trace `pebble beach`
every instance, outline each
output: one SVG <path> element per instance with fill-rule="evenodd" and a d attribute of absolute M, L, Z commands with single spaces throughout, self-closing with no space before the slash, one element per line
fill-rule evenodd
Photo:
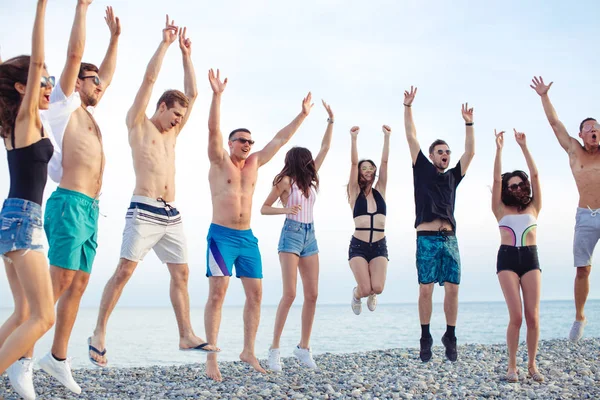
<path fill-rule="evenodd" d="M 418 358 L 418 349 L 394 349 L 344 354 L 324 354 L 313 357 L 321 369 L 314 371 L 302 368 L 293 357 L 283 359 L 284 373 L 269 373 L 265 375 L 254 372 L 243 362 L 220 362 L 223 382 L 214 382 L 204 377 L 204 365 L 200 363 L 183 366 L 168 366 L 136 368 L 74 369 L 74 377 L 83 389 L 82 395 L 74 395 L 40 370 L 34 370 L 34 382 L 39 399 L 245 399 L 441 399 L 450 398 L 479 399 L 483 398 L 500 399 L 600 399 L 600 338 L 585 338 L 576 343 L 561 339 L 540 341 L 537 366 L 546 379 L 541 385 L 527 376 L 527 362 L 524 342 L 520 347 L 518 357 L 520 383 L 508 383 L 505 379 L 507 356 L 505 345 L 459 344 L 459 357 L 456 363 L 446 361 L 443 346 L 434 346 L 434 356 L 430 362 L 422 363 Z M 18 399 L 4 374 L 0 379 L 0 399 Z M 266 361 L 260 360 L 265 367 Z"/>

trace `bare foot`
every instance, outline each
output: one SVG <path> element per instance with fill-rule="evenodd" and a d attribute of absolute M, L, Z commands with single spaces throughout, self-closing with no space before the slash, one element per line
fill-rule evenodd
<path fill-rule="evenodd" d="M 203 339 L 194 335 L 184 338 L 180 338 L 179 347 L 181 350 L 185 350 L 194 349 L 200 345 L 207 342 Z M 201 350 L 209 352 L 219 352 L 221 349 L 216 346 L 212 345 L 208 345 L 204 346 Z"/>
<path fill-rule="evenodd" d="M 258 360 L 255 355 L 250 353 L 242 352 L 239 357 L 241 361 L 245 362 L 251 366 L 257 371 L 261 373 L 266 373 L 266 372 L 261 366 Z"/>
<path fill-rule="evenodd" d="M 218 382 L 222 382 L 222 377 L 219 369 L 218 366 L 216 358 L 212 359 L 207 359 L 207 361 L 205 365 L 205 372 L 208 377 Z"/>
<path fill-rule="evenodd" d="M 88 345 L 94 347 L 99 352 L 97 352 L 90 348 L 88 350 L 90 359 L 91 358 L 101 366 L 104 367 L 108 364 L 108 359 L 106 358 L 106 354 L 105 341 L 98 336 L 92 335 L 88 340 Z"/>

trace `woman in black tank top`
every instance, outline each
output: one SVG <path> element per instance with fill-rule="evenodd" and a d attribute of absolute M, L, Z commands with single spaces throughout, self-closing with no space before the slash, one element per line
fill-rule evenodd
<path fill-rule="evenodd" d="M 44 134 L 40 117 L 40 109 L 48 109 L 53 80 L 47 73 L 44 63 L 44 24 L 46 0 L 38 0 L 32 40 L 32 55 L 12 58 L 0 64 L 0 132 L 8 152 L 9 171 L 11 183 L 9 198 L 5 200 L 0 216 L 0 254 L 3 258 L 15 305 L 15 311 L 0 328 L 0 375 L 8 369 L 9 380 L 19 377 L 19 384 L 12 385 L 22 397 L 31 398 L 35 396 L 31 375 L 31 360 L 21 358 L 54 323 L 54 304 L 51 280 L 42 243 L 43 235 L 41 206 L 42 196 L 46 181 L 47 165 L 53 153 L 52 144 Z"/>
<path fill-rule="evenodd" d="M 352 293 L 351 308 L 356 315 L 360 314 L 362 310 L 361 298 L 368 297 L 367 304 L 370 311 L 374 311 L 377 304 L 377 295 L 382 293 L 385 284 L 388 260 L 388 255 L 386 239 L 384 234 L 386 209 L 385 195 L 387 180 L 387 168 L 389 153 L 389 140 L 391 129 L 385 124 L 382 128 L 384 135 L 384 143 L 378 180 L 374 185 L 377 169 L 373 161 L 369 160 L 358 161 L 357 138 L 359 128 L 355 126 L 350 131 L 352 140 L 351 153 L 351 172 L 347 191 L 349 203 L 353 211 L 355 226 L 355 232 L 351 239 L 348 260 L 357 283 Z"/>

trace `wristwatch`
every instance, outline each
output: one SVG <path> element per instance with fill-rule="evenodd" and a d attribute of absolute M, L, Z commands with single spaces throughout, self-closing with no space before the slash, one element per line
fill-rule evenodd
<path fill-rule="evenodd" d="M 330 118 L 327 118 L 327 122 L 331 124 L 335 123 L 334 122 L 334 120 Z"/>

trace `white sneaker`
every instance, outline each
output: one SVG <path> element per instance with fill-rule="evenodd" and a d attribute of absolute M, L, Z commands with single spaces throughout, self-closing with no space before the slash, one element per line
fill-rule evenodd
<path fill-rule="evenodd" d="M 362 309 L 362 303 L 361 299 L 357 299 L 355 296 L 356 287 L 355 289 L 354 287 L 352 294 L 351 308 L 356 315 L 358 315 L 361 313 Z"/>
<path fill-rule="evenodd" d="M 268 369 L 277 372 L 281 372 L 282 370 L 283 365 L 280 358 L 280 350 L 278 349 L 271 349 L 273 348 L 269 349 L 268 362 Z"/>
<path fill-rule="evenodd" d="M 372 294 L 368 296 L 367 301 L 367 305 L 369 310 L 374 312 L 377 306 L 377 296 L 376 294 Z"/>
<path fill-rule="evenodd" d="M 77 384 L 73 378 L 69 359 L 62 361 L 57 361 L 50 352 L 39 361 L 39 367 L 47 373 L 56 379 L 67 388 L 74 393 L 79 394 L 82 392 L 81 387 Z"/>
<path fill-rule="evenodd" d="M 9 381 L 16 392 L 25 400 L 32 400 L 36 398 L 36 394 L 34 389 L 32 376 L 33 364 L 32 359 L 24 358 L 15 362 L 6 369 Z"/>
<path fill-rule="evenodd" d="M 575 342 L 582 338 L 584 332 L 584 328 L 587 323 L 587 319 L 582 320 L 584 321 L 574 321 L 574 322 L 570 331 L 569 335 L 569 339 Z"/>
<path fill-rule="evenodd" d="M 294 355 L 301 363 L 309 368 L 313 369 L 317 369 L 318 368 L 312 357 L 312 352 L 310 348 L 308 349 L 303 349 L 298 346 L 294 349 L 293 353 Z"/>

